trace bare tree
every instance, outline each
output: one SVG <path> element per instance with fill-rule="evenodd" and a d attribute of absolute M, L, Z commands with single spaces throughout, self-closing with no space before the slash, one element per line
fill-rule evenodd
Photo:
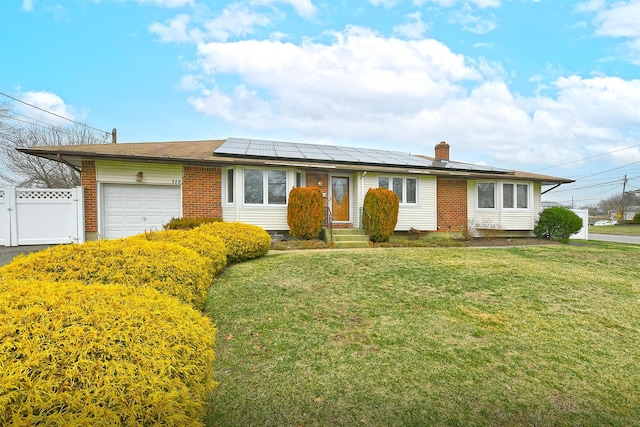
<path fill-rule="evenodd" d="M 627 211 L 630 206 L 640 205 L 640 195 L 632 193 L 627 192 L 623 194 L 621 193 L 615 194 L 615 195 L 601 201 L 598 204 L 599 209 L 603 212 L 611 212 L 617 216 L 618 214 L 624 219 L 622 216 Z"/>
<path fill-rule="evenodd" d="M 10 121 L 13 117 L 7 105 L 0 105 L 0 162 L 3 166 L 0 170 L 0 179 L 10 185 L 25 187 L 56 188 L 69 188 L 80 185 L 80 173 L 66 164 L 22 153 L 15 148 L 95 144 L 108 142 L 109 135 L 96 132 L 84 126 L 78 124 L 68 127 L 41 126 L 33 124 L 26 126 L 13 125 Z"/>

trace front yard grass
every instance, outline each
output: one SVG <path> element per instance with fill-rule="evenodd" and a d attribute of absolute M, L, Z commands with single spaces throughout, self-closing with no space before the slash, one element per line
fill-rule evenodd
<path fill-rule="evenodd" d="M 365 425 L 370 426 L 472 425 L 477 426 L 550 425 L 639 425 L 640 415 L 640 247 L 599 242 L 582 242 L 578 244 L 486 249 L 448 248 L 365 249 L 352 251 L 286 252 L 234 266 L 217 279 L 209 294 L 208 309 L 218 328 L 215 370 L 218 383 L 205 421 L 211 426 L 264 425 L 283 426 Z"/>
<path fill-rule="evenodd" d="M 619 225 L 597 226 L 589 226 L 589 233 L 602 234 L 625 235 L 640 236 L 640 225 L 636 224 L 628 224 L 624 225 Z"/>

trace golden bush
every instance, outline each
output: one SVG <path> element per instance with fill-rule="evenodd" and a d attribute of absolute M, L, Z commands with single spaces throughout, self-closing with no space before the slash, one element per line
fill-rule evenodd
<path fill-rule="evenodd" d="M 18 281 L 4 280 L 0 286 L 0 425 L 89 425 L 96 426 L 129 425 L 156 425 L 179 426 L 202 425 L 207 399 L 215 386 L 212 375 L 216 329 L 209 319 L 193 308 L 155 290 L 121 285 L 102 285 L 86 286 L 77 282 Z"/>
<path fill-rule="evenodd" d="M 126 238 L 127 241 L 134 240 L 159 241 L 175 243 L 188 249 L 193 250 L 208 261 L 208 269 L 211 276 L 214 277 L 226 266 L 227 262 L 226 256 L 227 250 L 224 241 L 218 237 L 207 234 L 201 234 L 196 235 L 190 231 L 174 229 L 170 230 L 147 232 Z"/>
<path fill-rule="evenodd" d="M 266 255 L 270 248 L 271 244 L 271 236 L 262 228 L 254 225 L 237 222 L 214 222 L 216 223 L 204 224 L 190 231 L 196 236 L 200 234 L 209 234 L 221 238 L 224 242 L 227 248 L 227 260 L 231 263 L 236 263 L 259 257 Z"/>
<path fill-rule="evenodd" d="M 60 245 L 41 251 L 16 257 L 11 263 L 0 268 L 0 278 L 33 279 L 56 281 L 79 281 L 85 284 L 120 284 L 151 287 L 192 305 L 198 309 L 203 309 L 207 292 L 213 280 L 207 269 L 207 262 L 195 252 L 174 243 L 162 242 L 115 240 L 103 240 L 74 245 Z"/>

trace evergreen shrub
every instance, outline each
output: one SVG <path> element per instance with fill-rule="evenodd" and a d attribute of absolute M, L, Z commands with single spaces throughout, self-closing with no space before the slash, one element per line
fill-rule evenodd
<path fill-rule="evenodd" d="M 220 218 L 172 218 L 168 223 L 164 225 L 164 230 L 173 230 L 177 229 L 184 230 L 189 230 L 197 227 L 203 224 L 215 222 L 220 222 L 223 220 Z"/>
<path fill-rule="evenodd" d="M 33 280 L 0 282 L 0 413 L 0 425 L 89 425 L 93 426 L 142 425 L 190 426 L 202 424 L 207 400 L 215 386 L 212 370 L 216 329 L 208 317 L 175 299 L 148 288 L 137 288 L 121 285 L 102 285 L 86 286 L 77 282 L 51 282 Z"/>
<path fill-rule="evenodd" d="M 271 244 L 271 236 L 262 228 L 254 225 L 237 222 L 214 222 L 216 223 L 204 224 L 193 230 L 194 235 L 207 234 L 221 238 L 224 242 L 227 248 L 227 261 L 230 263 L 236 263 L 260 257 L 266 255 L 270 248 Z"/>
<path fill-rule="evenodd" d="M 126 241 L 139 240 L 169 242 L 174 243 L 196 252 L 208 262 L 208 270 L 211 276 L 215 277 L 219 272 L 223 270 L 227 263 L 226 255 L 227 251 L 226 247 L 222 239 L 211 235 L 199 233 L 193 233 L 193 230 L 170 229 L 170 230 L 147 232 L 126 238 Z"/>
<path fill-rule="evenodd" d="M 534 228 L 534 233 L 536 237 L 549 239 L 567 243 L 571 235 L 577 233 L 583 226 L 581 218 L 569 209 L 562 207 L 555 206 L 546 208 L 540 213 L 538 221 Z"/>
<path fill-rule="evenodd" d="M 302 240 L 307 240 L 315 238 L 320 234 L 325 217 L 324 202 L 321 189 L 318 187 L 297 187 L 292 189 L 289 195 L 289 201 L 287 215 L 287 222 L 289 226 L 291 235 Z"/>
<path fill-rule="evenodd" d="M 97 284 L 119 284 L 150 287 L 187 303 L 198 309 L 203 309 L 207 293 L 212 281 L 206 260 L 193 251 L 174 243 L 115 239 L 87 242 L 82 244 L 60 245 L 26 255 L 19 255 L 10 263 L 0 269 L 0 278 L 29 279 L 56 281 L 78 281 L 88 285 Z"/>
<path fill-rule="evenodd" d="M 397 223 L 399 207 L 399 200 L 396 194 L 391 190 L 379 188 L 370 188 L 365 196 L 363 206 L 364 210 L 363 219 L 363 226 L 372 242 L 387 242 L 393 234 L 395 227 Z"/>

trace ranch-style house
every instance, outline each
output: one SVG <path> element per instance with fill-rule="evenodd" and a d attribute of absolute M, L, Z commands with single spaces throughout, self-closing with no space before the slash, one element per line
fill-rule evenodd
<path fill-rule="evenodd" d="M 235 138 L 221 140 L 136 143 L 21 148 L 21 152 L 66 163 L 80 171 L 84 197 L 85 234 L 87 239 L 124 237 L 148 230 L 159 229 L 172 218 L 220 217 L 227 221 L 238 221 L 258 225 L 271 232 L 286 233 L 289 228 L 287 224 L 287 201 L 290 190 L 298 186 L 320 186 L 335 228 L 361 227 L 363 200 L 368 189 L 381 187 L 393 190 L 401 201 L 396 231 L 408 230 L 458 232 L 466 227 L 495 229 L 508 236 L 530 236 L 541 209 L 541 194 L 562 184 L 574 182 L 568 179 L 453 161 L 449 159 L 450 145 L 444 142 L 436 143 L 434 157 L 384 150 Z"/>

